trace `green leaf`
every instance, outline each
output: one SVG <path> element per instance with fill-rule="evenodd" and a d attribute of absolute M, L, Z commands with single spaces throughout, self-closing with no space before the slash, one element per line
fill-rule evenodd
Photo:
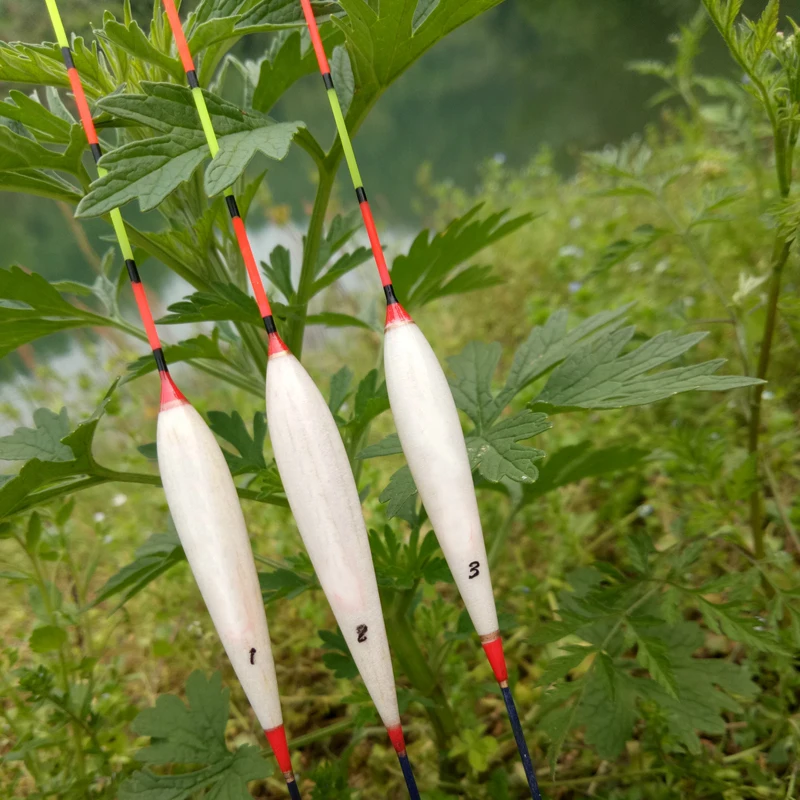
<path fill-rule="evenodd" d="M 403 466 L 392 475 L 388 484 L 379 497 L 380 503 L 387 503 L 386 514 L 389 519 L 399 517 L 407 520 L 415 518 L 415 502 L 418 491 L 408 466 Z"/>
<path fill-rule="evenodd" d="M 418 4 L 407 0 L 384 0 L 372 4 L 359 0 L 339 0 L 346 17 L 334 17 L 333 22 L 344 32 L 356 82 L 356 92 L 348 114 L 348 121 L 359 120 L 374 103 L 379 95 L 416 60 L 436 42 L 461 25 L 498 4 L 500 0 L 441 0 L 418 13 Z M 405 296 L 400 299 L 405 303 Z"/>
<path fill-rule="evenodd" d="M 320 277 L 315 281 L 312 287 L 311 294 L 315 295 L 332 284 L 339 279 L 368 260 L 372 254 L 370 249 L 363 247 L 359 247 L 349 253 L 344 254 Z"/>
<path fill-rule="evenodd" d="M 637 646 L 637 659 L 644 668 L 648 670 L 651 676 L 670 696 L 677 698 L 679 694 L 679 687 L 674 671 L 669 644 L 663 638 L 659 638 L 651 626 L 647 626 L 633 619 L 629 619 L 629 627 L 635 635 Z"/>
<path fill-rule="evenodd" d="M 288 568 L 278 568 L 269 573 L 259 572 L 259 578 L 262 595 L 266 604 L 283 599 L 292 599 L 310 590 L 319 588 L 318 580 L 309 559 L 306 554 L 288 558 Z"/>
<path fill-rule="evenodd" d="M 309 315 L 306 320 L 307 325 L 323 325 L 329 327 L 355 327 L 372 331 L 377 330 L 374 326 L 354 316 L 348 314 L 333 312 L 321 312 L 321 313 Z"/>
<path fill-rule="evenodd" d="M 211 430 L 220 437 L 234 446 L 240 455 L 235 455 L 226 449 L 222 450 L 233 475 L 256 472 L 267 468 L 263 452 L 267 429 L 265 416 L 263 412 L 255 412 L 253 419 L 253 433 L 251 437 L 242 418 L 236 410 L 229 415 L 219 411 L 209 411 L 208 416 Z"/>
<path fill-rule="evenodd" d="M 241 18 L 235 29 L 240 34 L 274 31 L 289 27 L 298 27 L 306 24 L 300 4 L 291 0 L 260 0 L 246 13 Z M 338 4 L 334 2 L 319 2 L 315 0 L 312 4 L 312 8 L 318 21 L 326 16 L 339 10 Z"/>
<path fill-rule="evenodd" d="M 454 375 L 449 381 L 456 405 L 471 418 L 479 432 L 483 431 L 499 414 L 502 408 L 498 408 L 491 387 L 492 379 L 500 359 L 502 349 L 498 343 L 473 342 L 468 343 L 461 353 L 448 359 L 448 363 Z"/>
<path fill-rule="evenodd" d="M 361 429 L 382 413 L 389 409 L 388 395 L 385 382 L 380 381 L 378 371 L 374 369 L 365 375 L 359 384 L 355 396 L 353 417 L 348 424 Z"/>
<path fill-rule="evenodd" d="M 587 684 L 576 717 L 576 723 L 585 725 L 585 742 L 596 749 L 599 757 L 605 759 L 615 759 L 623 750 L 627 741 L 632 737 L 634 724 L 636 719 L 635 701 L 636 695 L 629 677 L 614 667 L 611 671 L 593 669 L 589 675 Z"/>
<path fill-rule="evenodd" d="M 333 375 L 330 382 L 329 408 L 334 416 L 338 413 L 349 394 L 353 373 L 348 367 L 344 366 Z"/>
<path fill-rule="evenodd" d="M 199 359 L 230 363 L 220 349 L 218 333 L 216 330 L 212 337 L 202 335 L 185 340 L 173 345 L 164 345 L 163 349 L 165 358 L 168 364 L 172 364 Z M 128 374 L 124 380 L 133 380 L 156 370 L 156 363 L 151 353 L 141 357 L 128 365 Z"/>
<path fill-rule="evenodd" d="M 567 330 L 568 311 L 562 309 L 553 313 L 544 325 L 534 327 L 524 343 L 516 351 L 504 388 L 497 399 L 500 411 L 524 388 L 564 359 L 581 344 L 585 344 L 616 329 L 622 322 L 624 315 L 631 306 L 627 305 L 613 311 L 601 312 L 585 320 L 572 330 Z"/>
<path fill-rule="evenodd" d="M 26 549 L 30 552 L 35 552 L 38 546 L 42 532 L 42 525 L 41 518 L 37 511 L 31 515 L 26 533 L 25 542 Z"/>
<path fill-rule="evenodd" d="M 388 436 L 376 443 L 367 447 L 358 453 L 356 459 L 367 459 L 384 456 L 400 454 L 403 452 L 398 435 L 396 433 Z"/>
<path fill-rule="evenodd" d="M 670 332 L 659 334 L 631 352 L 620 354 L 633 336 L 635 329 L 628 327 L 607 334 L 575 350 L 553 372 L 543 390 L 533 402 L 533 407 L 553 406 L 557 408 L 616 408 L 651 403 L 678 393 L 692 390 L 720 391 L 752 385 L 761 382 L 756 379 L 742 376 L 713 376 L 725 362 L 725 358 L 651 374 L 645 374 L 684 353 L 700 341 L 707 334 L 699 333 L 677 336 Z"/>
<path fill-rule="evenodd" d="M 12 90 L 4 102 L 0 102 L 0 116 L 17 122 L 33 133 L 36 138 L 43 141 L 68 145 L 71 139 L 71 133 L 74 120 L 68 120 L 48 109 L 39 101 L 36 91 L 30 96 L 16 90 Z M 52 90 L 56 102 L 60 104 L 60 99 L 56 91 Z M 54 99 L 50 99 L 51 107 L 54 103 Z"/>
<path fill-rule="evenodd" d="M 47 625 L 35 628 L 30 636 L 29 645 L 32 651 L 38 653 L 45 653 L 58 650 L 67 640 L 67 632 L 58 626 L 52 625 Z"/>
<path fill-rule="evenodd" d="M 485 248 L 515 231 L 530 221 L 534 217 L 529 214 L 503 221 L 507 211 L 496 212 L 481 220 L 475 218 L 483 206 L 479 204 L 462 216 L 452 221 L 443 232 L 437 234 L 429 241 L 429 231 L 424 230 L 415 239 L 407 255 L 401 255 L 394 260 L 391 273 L 394 287 L 404 306 L 410 309 L 417 308 L 438 298 L 495 285 L 502 282 L 486 268 L 458 271 L 462 264 Z"/>
<path fill-rule="evenodd" d="M 37 273 L 29 273 L 15 266 L 7 270 L 0 269 L 0 357 L 12 351 L 21 345 L 47 335 L 72 328 L 108 324 L 110 320 L 72 305 L 47 280 Z"/>
<path fill-rule="evenodd" d="M 69 460 L 59 461 L 46 460 L 36 457 L 26 462 L 18 474 L 0 486 L 0 519 L 35 505 L 39 500 L 36 492 L 41 489 L 43 495 L 47 496 L 46 487 L 56 484 L 66 492 L 73 481 L 95 472 L 95 464 L 91 451 L 93 437 L 98 423 L 117 385 L 115 380 L 92 416 L 81 424 L 72 432 L 62 438 L 61 443 L 71 451 L 73 457 Z"/>
<path fill-rule="evenodd" d="M 65 202 L 73 205 L 78 203 L 82 195 L 76 188 L 55 174 L 33 169 L 28 170 L 0 171 L 0 183 L 4 191 L 25 193 Z"/>
<path fill-rule="evenodd" d="M 637 465 L 648 455 L 647 451 L 623 445 L 594 449 L 591 441 L 587 440 L 578 444 L 565 447 L 551 455 L 539 468 L 539 476 L 535 484 L 525 487 L 525 503 L 531 502 L 542 495 L 559 487 L 591 478 L 624 471 Z"/>
<path fill-rule="evenodd" d="M 0 124 L 0 171 L 11 171 L 37 169 L 56 170 L 79 176 L 85 174 L 82 164 L 82 155 L 86 146 L 85 137 L 79 125 L 71 126 L 68 147 L 62 151 L 53 150 L 40 144 L 33 139 L 14 133 L 9 127 Z"/>
<path fill-rule="evenodd" d="M 252 107 L 263 113 L 268 113 L 288 89 L 300 78 L 317 72 L 318 64 L 305 27 L 300 31 L 282 31 L 275 36 L 265 58 L 261 63 L 259 79 L 253 94 Z M 320 36 L 327 52 L 331 52 L 331 48 L 343 40 L 342 34 L 330 24 L 319 25 Z"/>
<path fill-rule="evenodd" d="M 99 37 L 117 46 L 140 60 L 160 67 L 170 74 L 178 81 L 183 79 L 185 74 L 180 60 L 170 56 L 154 45 L 150 41 L 134 19 L 126 25 L 111 18 L 105 21 L 104 28 L 95 31 Z"/>
<path fill-rule="evenodd" d="M 192 322 L 220 321 L 246 322 L 260 327 L 264 327 L 255 300 L 233 284 L 212 283 L 213 293 L 197 292 L 168 307 L 169 314 L 156 321 L 160 324 L 182 324 Z"/>
<path fill-rule="evenodd" d="M 62 439 L 68 435 L 70 426 L 66 408 L 62 408 L 58 415 L 46 408 L 38 408 L 33 415 L 35 428 L 19 427 L 11 435 L 0 437 L 0 460 L 25 461 L 35 458 L 45 462 L 65 462 L 73 459 L 73 453 L 69 446 L 62 443 Z"/>
<path fill-rule="evenodd" d="M 271 123 L 264 122 L 261 126 L 250 130 L 231 134 L 220 139 L 220 150 L 206 171 L 205 178 L 205 190 L 209 196 L 214 196 L 232 185 L 243 172 L 252 158 L 259 152 L 271 159 L 282 160 L 287 154 L 296 132 L 305 125 L 299 122 Z"/>
<path fill-rule="evenodd" d="M 343 636 L 339 630 L 335 633 L 321 629 L 318 633 L 327 651 L 323 651 L 323 662 L 327 668 L 331 670 L 336 678 L 352 680 L 358 676 L 358 669 Z"/>
<path fill-rule="evenodd" d="M 138 752 L 137 759 L 148 764 L 189 764 L 202 766 L 194 771 L 163 775 L 147 770 L 136 772 L 121 785 L 119 792 L 119 800 L 152 800 L 159 798 L 186 800 L 202 789 L 210 789 L 209 798 L 244 800 L 250 796 L 247 790 L 248 781 L 267 778 L 273 772 L 256 747 L 246 745 L 229 752 L 225 742 L 225 730 L 228 719 L 229 690 L 222 688 L 221 675 L 217 672 L 208 680 L 197 670 L 189 676 L 186 687 L 187 705 L 173 695 L 160 695 L 153 709 L 147 709 L 139 714 L 132 726 L 137 734 L 151 737 L 151 745 Z"/>
<path fill-rule="evenodd" d="M 412 28 L 414 32 L 422 25 L 439 3 L 439 0 L 418 0 L 412 22 Z"/>
<path fill-rule="evenodd" d="M 352 67 L 346 48 L 342 46 L 338 46 L 333 49 L 330 64 L 331 74 L 342 111 L 346 115 L 354 96 L 355 85 Z"/>
<path fill-rule="evenodd" d="M 143 94 L 116 94 L 103 98 L 98 107 L 116 117 L 153 129 L 162 135 L 129 143 L 105 155 L 100 163 L 109 173 L 93 183 L 92 190 L 79 204 L 77 215 L 92 216 L 102 214 L 137 197 L 142 211 L 154 208 L 182 183 L 190 178 L 194 170 L 210 154 L 190 90 L 171 84 L 143 82 Z M 273 158 L 284 158 L 294 133 L 303 123 L 278 123 L 258 112 L 245 113 L 235 105 L 203 91 L 221 151 L 206 171 L 206 188 L 211 194 L 220 191 L 237 178 L 255 152 L 259 151 Z"/>
<path fill-rule="evenodd" d="M 774 653 L 788 655 L 787 651 L 780 645 L 772 633 L 768 631 L 757 621 L 740 615 L 733 604 L 714 604 L 702 597 L 698 596 L 699 607 L 704 619 L 710 628 L 717 633 L 721 633 L 733 640 L 761 652 Z"/>
<path fill-rule="evenodd" d="M 290 253 L 284 246 L 278 245 L 272 251 L 270 255 L 270 263 L 261 262 L 262 270 L 273 285 L 279 289 L 284 296 L 288 303 L 293 301 L 295 290 L 292 282 Z"/>
<path fill-rule="evenodd" d="M 111 615 L 156 579 L 177 564 L 185 561 L 185 555 L 179 539 L 174 532 L 153 534 L 136 550 L 134 560 L 116 573 L 99 589 L 90 607 L 94 607 L 112 597 L 121 595 L 117 603 L 109 612 Z"/>
<path fill-rule="evenodd" d="M 544 457 L 543 451 L 519 444 L 520 441 L 529 439 L 549 429 L 551 425 L 544 414 L 534 413 L 526 410 L 498 422 L 481 434 L 474 434 L 467 437 L 466 443 L 472 470 L 477 469 L 483 477 L 492 482 L 510 480 L 520 483 L 533 483 L 539 475 L 534 462 Z"/>
<path fill-rule="evenodd" d="M 579 666 L 594 650 L 590 647 L 570 647 L 565 655 L 554 658 L 549 664 L 538 681 L 538 685 L 546 688 L 551 684 L 561 680 L 572 670 Z"/>

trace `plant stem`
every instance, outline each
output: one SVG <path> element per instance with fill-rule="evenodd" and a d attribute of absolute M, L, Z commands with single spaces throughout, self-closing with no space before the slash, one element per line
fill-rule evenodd
<path fill-rule="evenodd" d="M 764 381 L 767 377 L 777 316 L 777 311 L 780 294 L 782 272 L 790 252 L 792 240 L 780 234 L 773 245 L 772 266 L 766 312 L 767 314 L 759 354 L 756 377 Z M 760 485 L 750 495 L 750 523 L 755 557 L 760 560 L 765 556 L 763 522 L 763 503 Z M 764 383 L 754 386 L 751 392 L 749 427 L 748 432 L 748 452 L 758 461 L 762 400 Z"/>
<path fill-rule="evenodd" d="M 488 556 L 489 564 L 489 568 L 493 567 L 496 563 L 504 546 L 509 534 L 514 520 L 521 507 L 519 503 L 512 503 L 508 513 L 501 526 L 493 538 Z"/>
<path fill-rule="evenodd" d="M 307 309 L 316 273 L 316 269 L 324 222 L 342 150 L 338 148 L 331 151 L 324 163 L 319 169 L 319 181 L 313 209 L 306 238 L 300 277 L 297 292 L 297 311 L 288 328 L 287 345 L 292 352 L 299 360 L 302 356 L 303 343 L 307 314 Z"/>
<path fill-rule="evenodd" d="M 457 733 L 456 721 L 447 697 L 420 648 L 406 612 L 408 604 L 404 600 L 408 592 L 404 592 L 399 599 L 387 631 L 392 650 L 400 663 L 404 673 L 416 690 L 433 701 L 432 706 L 425 707 L 432 724 L 439 753 L 440 774 L 443 779 L 452 779 L 456 774 L 454 762 L 448 756 L 451 740 Z"/>

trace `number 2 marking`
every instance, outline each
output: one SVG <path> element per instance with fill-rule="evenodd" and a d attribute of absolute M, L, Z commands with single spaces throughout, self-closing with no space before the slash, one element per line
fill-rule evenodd
<path fill-rule="evenodd" d="M 368 626 L 363 624 L 358 626 L 356 630 L 358 637 L 357 642 L 362 643 L 367 640 L 367 636 Z"/>
<path fill-rule="evenodd" d="M 480 562 L 476 561 L 472 561 L 469 565 L 470 572 L 469 577 L 470 580 L 474 578 L 479 576 L 480 572 L 479 570 Z"/>

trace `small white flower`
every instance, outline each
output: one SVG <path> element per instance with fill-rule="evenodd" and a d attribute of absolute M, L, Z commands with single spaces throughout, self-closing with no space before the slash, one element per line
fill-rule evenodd
<path fill-rule="evenodd" d="M 106 544 L 110 544 L 113 540 L 113 535 L 109 534 L 103 537 L 103 543 Z"/>
<path fill-rule="evenodd" d="M 666 257 L 658 262 L 655 266 L 654 271 L 657 274 L 662 274 L 668 270 L 670 265 L 669 261 Z"/>
<path fill-rule="evenodd" d="M 128 498 L 125 494 L 119 493 L 113 497 L 112 501 L 112 505 L 116 507 L 120 507 L 126 503 Z"/>
<path fill-rule="evenodd" d="M 693 307 L 696 303 L 695 297 L 688 296 L 683 298 L 683 303 L 685 307 L 689 308 Z"/>
<path fill-rule="evenodd" d="M 584 251 L 581 247 L 574 245 L 566 245 L 561 247 L 558 253 L 560 257 L 564 258 L 569 257 L 580 258 L 584 256 Z"/>
<path fill-rule="evenodd" d="M 643 267 L 643 263 L 640 261 L 634 261 L 629 264 L 627 268 L 629 273 L 636 273 L 640 271 Z"/>
<path fill-rule="evenodd" d="M 94 522 L 99 523 L 103 522 L 106 518 L 106 515 L 102 512 L 96 512 L 93 516 Z"/>
<path fill-rule="evenodd" d="M 577 215 L 571 218 L 569 222 L 569 226 L 572 230 L 576 230 L 583 226 L 583 218 Z"/>
<path fill-rule="evenodd" d="M 764 392 L 763 390 L 762 396 L 764 400 L 771 400 L 775 398 L 775 393 L 769 390 L 765 390 Z"/>
<path fill-rule="evenodd" d="M 768 275 L 756 276 L 752 276 L 745 272 L 740 272 L 738 279 L 738 287 L 732 298 L 733 303 L 738 305 L 750 294 L 768 279 Z"/>
<path fill-rule="evenodd" d="M 640 518 L 646 518 L 654 513 L 654 507 L 650 504 L 643 504 L 637 508 L 637 513 Z"/>
<path fill-rule="evenodd" d="M 505 164 L 507 158 L 505 154 L 501 152 L 494 153 L 493 159 L 495 163 L 501 165 Z"/>
<path fill-rule="evenodd" d="M 582 287 L 582 282 L 578 281 L 573 281 L 568 284 L 568 290 L 571 295 L 579 291 Z"/>

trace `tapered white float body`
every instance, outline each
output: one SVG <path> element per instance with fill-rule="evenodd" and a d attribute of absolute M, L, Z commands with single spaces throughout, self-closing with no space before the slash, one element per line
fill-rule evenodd
<path fill-rule="evenodd" d="M 384 363 L 388 396 L 402 448 L 423 503 L 468 612 L 479 635 L 483 638 L 498 634 L 498 621 L 480 518 L 465 441 L 454 400 L 440 363 L 423 333 L 407 316 L 396 315 L 398 319 L 387 324 L 384 353 Z"/>
<path fill-rule="evenodd" d="M 268 731 L 283 725 L 275 669 L 262 596 L 244 518 L 231 474 L 221 450 L 208 426 L 195 409 L 183 398 L 176 397 L 162 402 L 157 428 L 158 463 L 171 515 L 192 571 L 220 639 L 248 699 L 262 727 Z"/>
<path fill-rule="evenodd" d="M 355 662 L 384 724 L 391 730 L 400 723 L 392 664 L 368 538 L 356 485 L 341 436 L 326 402 L 303 366 L 288 350 L 271 348 L 267 371 L 266 392 L 267 420 L 274 454 L 292 512 L 316 573 Z"/>

